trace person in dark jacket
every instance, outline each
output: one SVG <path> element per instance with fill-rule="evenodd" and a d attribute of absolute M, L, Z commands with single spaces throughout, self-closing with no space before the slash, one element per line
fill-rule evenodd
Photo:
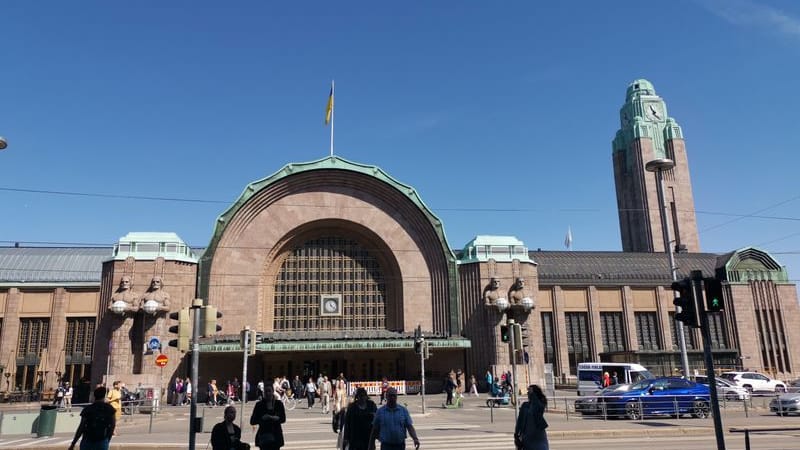
<path fill-rule="evenodd" d="M 362 387 L 356 389 L 355 397 L 355 401 L 347 407 L 344 422 L 344 435 L 342 448 L 350 450 L 367 450 L 369 446 L 369 438 L 372 428 L 372 424 L 377 408 L 376 404 L 368 398 L 367 390 Z"/>
<path fill-rule="evenodd" d="M 242 447 L 241 442 L 241 428 L 233 423 L 236 417 L 236 410 L 234 406 L 227 406 L 224 411 L 224 421 L 216 424 L 213 428 L 211 434 L 211 445 L 213 450 L 238 450 Z"/>
<path fill-rule="evenodd" d="M 533 384 L 528 387 L 528 401 L 521 405 L 515 428 L 514 437 L 516 448 L 524 450 L 548 450 L 549 446 L 546 429 L 549 426 L 544 418 L 544 413 L 547 407 L 547 399 L 540 387 L 537 385 Z"/>
<path fill-rule="evenodd" d="M 283 403 L 275 398 L 274 392 L 273 381 L 270 380 L 265 383 L 264 392 L 264 399 L 258 402 L 254 408 L 250 420 L 250 425 L 258 425 L 255 442 L 258 447 L 262 450 L 277 450 L 284 445 L 284 438 L 282 432 L 282 424 L 286 422 L 286 415 Z"/>

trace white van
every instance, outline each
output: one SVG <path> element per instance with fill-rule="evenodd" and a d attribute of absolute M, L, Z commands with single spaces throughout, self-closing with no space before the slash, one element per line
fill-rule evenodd
<path fill-rule="evenodd" d="M 607 363 L 593 362 L 591 363 L 579 363 L 577 370 L 578 383 L 577 388 L 577 396 L 594 395 L 603 388 L 603 374 L 607 371 L 612 378 L 613 385 L 613 374 L 617 373 L 617 384 L 635 383 L 643 379 L 651 379 L 655 378 L 646 368 L 638 364 L 626 363 Z"/>

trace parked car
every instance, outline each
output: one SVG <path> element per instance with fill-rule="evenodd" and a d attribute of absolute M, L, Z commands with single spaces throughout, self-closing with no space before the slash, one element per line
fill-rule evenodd
<path fill-rule="evenodd" d="M 717 391 L 718 399 L 724 399 L 727 401 L 746 400 L 750 398 L 750 393 L 748 390 L 720 377 L 716 377 L 715 382 Z M 708 377 L 704 375 L 698 375 L 689 378 L 696 382 L 708 386 Z"/>
<path fill-rule="evenodd" d="M 772 392 L 786 392 L 786 384 L 782 381 L 772 379 L 765 375 L 757 372 L 723 372 L 720 376 L 751 392 L 763 391 Z"/>
<path fill-rule="evenodd" d="M 630 383 L 628 384 L 618 384 L 603 389 L 598 393 L 594 395 L 580 398 L 576 400 L 574 406 L 576 411 L 584 415 L 602 414 L 602 403 L 599 398 L 604 395 L 610 395 L 616 392 L 626 392 L 634 385 Z"/>
<path fill-rule="evenodd" d="M 637 420 L 645 416 L 660 415 L 680 416 L 686 413 L 698 418 L 709 418 L 710 406 L 710 392 L 707 386 L 683 378 L 673 377 L 664 377 L 653 379 L 646 379 L 636 383 L 626 392 L 614 392 L 601 396 L 600 400 L 605 404 L 607 414 L 611 417 L 626 417 L 630 419 Z"/>
<path fill-rule="evenodd" d="M 798 378 L 788 382 L 789 385 L 787 389 L 790 392 L 800 392 L 800 378 Z"/>
<path fill-rule="evenodd" d="M 779 416 L 791 414 L 791 413 L 800 414 L 800 393 L 794 392 L 796 393 L 786 393 L 773 398 L 770 402 L 769 407 L 771 412 L 775 412 Z"/>

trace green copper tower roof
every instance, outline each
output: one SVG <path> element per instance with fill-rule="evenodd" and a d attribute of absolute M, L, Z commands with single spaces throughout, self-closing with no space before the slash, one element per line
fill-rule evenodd
<path fill-rule="evenodd" d="M 658 96 L 652 83 L 645 79 L 637 79 L 630 83 L 626 91 L 626 98 L 625 103 L 620 110 L 620 128 L 617 132 L 612 145 L 614 152 L 625 152 L 633 141 L 640 138 L 648 138 L 652 140 L 655 158 L 667 158 L 665 141 L 672 139 L 683 139 L 682 130 L 675 120 L 668 116 L 666 105 L 662 98 Z"/>

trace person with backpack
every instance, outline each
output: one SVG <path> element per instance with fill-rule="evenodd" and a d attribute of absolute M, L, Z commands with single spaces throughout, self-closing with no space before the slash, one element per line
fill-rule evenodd
<path fill-rule="evenodd" d="M 110 441 L 114 433 L 116 422 L 116 411 L 111 405 L 106 402 L 106 397 L 107 391 L 105 387 L 101 386 L 94 390 L 94 402 L 82 410 L 80 414 L 81 420 L 69 449 L 74 450 L 77 441 L 81 438 L 80 450 L 108 450 Z"/>

